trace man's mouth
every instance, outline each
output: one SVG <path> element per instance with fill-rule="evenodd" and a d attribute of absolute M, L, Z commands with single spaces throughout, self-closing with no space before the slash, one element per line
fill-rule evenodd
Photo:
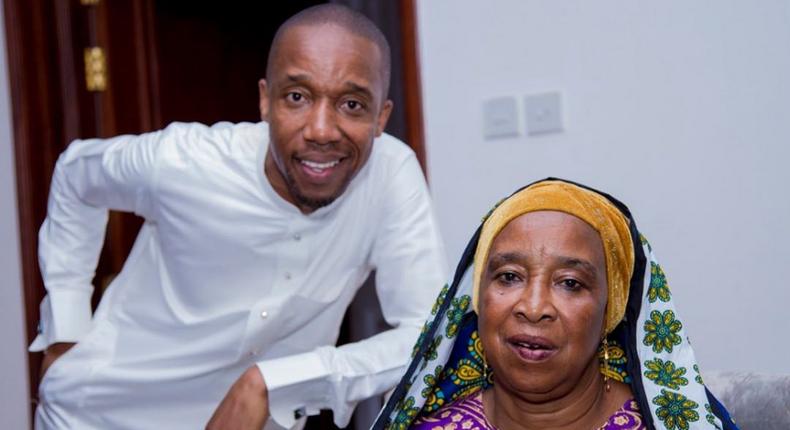
<path fill-rule="evenodd" d="M 321 173 L 326 170 L 330 169 L 340 163 L 341 159 L 337 159 L 324 162 L 320 162 L 307 160 L 301 159 L 303 160 L 299 160 L 301 164 L 305 166 L 311 170 L 317 173 Z"/>
<path fill-rule="evenodd" d="M 339 157 L 335 158 L 325 158 L 317 160 L 316 159 L 296 158 L 301 168 L 303 175 L 305 175 L 308 181 L 318 184 L 325 183 L 331 179 L 334 173 L 338 170 L 338 166 L 344 162 L 345 158 L 343 157 Z"/>

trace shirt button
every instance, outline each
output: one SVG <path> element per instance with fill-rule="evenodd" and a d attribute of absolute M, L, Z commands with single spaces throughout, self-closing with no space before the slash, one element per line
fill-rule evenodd
<path fill-rule="evenodd" d="M 290 280 L 292 277 L 291 273 L 290 272 L 286 272 L 284 275 L 284 276 L 286 280 Z"/>
<path fill-rule="evenodd" d="M 296 232 L 293 236 L 293 239 L 296 241 L 300 241 L 302 237 L 301 234 L 297 233 Z"/>
<path fill-rule="evenodd" d="M 266 319 L 268 316 L 268 312 L 264 310 L 260 313 L 260 317 L 263 319 Z"/>

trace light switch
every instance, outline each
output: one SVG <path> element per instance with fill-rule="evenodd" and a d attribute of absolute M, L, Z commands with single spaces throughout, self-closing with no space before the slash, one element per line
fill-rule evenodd
<path fill-rule="evenodd" d="M 485 101 L 483 105 L 484 133 L 485 139 L 518 136 L 518 121 L 517 104 L 514 97 L 501 97 Z"/>
<path fill-rule="evenodd" d="M 533 135 L 557 132 L 563 131 L 561 97 L 559 91 L 539 94 L 529 95 L 524 98 L 524 106 L 526 117 L 526 129 L 528 135 Z"/>

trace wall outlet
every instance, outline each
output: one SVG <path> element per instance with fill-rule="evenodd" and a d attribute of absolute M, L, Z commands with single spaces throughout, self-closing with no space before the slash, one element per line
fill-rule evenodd
<path fill-rule="evenodd" d="M 518 120 L 517 103 L 515 97 L 501 97 L 485 101 L 483 105 L 483 114 L 484 136 L 486 140 L 498 138 L 518 136 Z"/>
<path fill-rule="evenodd" d="M 526 129 L 528 135 L 533 135 L 559 132 L 563 131 L 561 97 L 559 91 L 539 94 L 529 95 L 524 98 L 524 106 L 526 117 Z"/>

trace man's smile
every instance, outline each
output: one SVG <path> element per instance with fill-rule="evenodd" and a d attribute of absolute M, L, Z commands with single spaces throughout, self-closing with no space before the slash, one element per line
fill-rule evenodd
<path fill-rule="evenodd" d="M 340 157 L 335 156 L 331 157 L 304 157 L 306 158 L 293 157 L 298 163 L 301 171 L 310 182 L 317 183 L 324 183 L 330 180 L 336 172 L 340 170 L 340 166 L 342 166 L 347 157 Z"/>

